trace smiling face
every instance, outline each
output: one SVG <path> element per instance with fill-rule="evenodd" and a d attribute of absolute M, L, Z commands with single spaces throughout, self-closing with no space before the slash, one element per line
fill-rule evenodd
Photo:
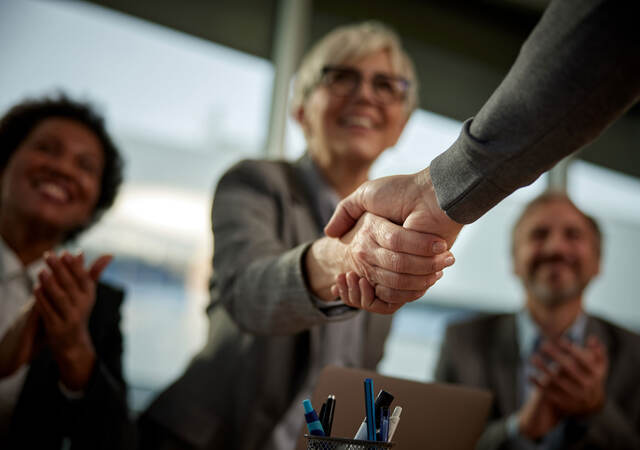
<path fill-rule="evenodd" d="M 71 119 L 52 117 L 39 122 L 17 148 L 0 174 L 0 218 L 12 217 L 19 223 L 38 223 L 63 235 L 89 222 L 100 192 L 100 184 L 104 163 L 104 154 L 100 142 L 93 132 L 80 123 Z"/>
<path fill-rule="evenodd" d="M 304 130 L 310 152 L 320 158 L 335 161 L 352 162 L 356 164 L 371 164 L 383 151 L 396 143 L 408 119 L 408 112 L 405 102 L 398 101 L 383 105 L 375 99 L 371 81 L 376 74 L 395 76 L 388 51 L 380 50 L 358 59 L 341 63 L 341 67 L 351 68 L 361 73 L 363 81 L 352 95 L 341 96 L 333 94 L 327 85 L 320 83 L 313 91 L 297 113 L 297 118 Z"/>
<path fill-rule="evenodd" d="M 599 247 L 596 232 L 585 216 L 565 199 L 557 198 L 537 205 L 521 220 L 514 234 L 514 271 L 521 279 L 530 298 L 551 306 L 571 300 L 580 299 L 584 290 L 588 284 L 599 272 Z"/>

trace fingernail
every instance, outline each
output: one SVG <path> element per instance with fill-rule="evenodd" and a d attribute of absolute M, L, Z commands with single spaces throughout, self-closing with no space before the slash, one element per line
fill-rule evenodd
<path fill-rule="evenodd" d="M 434 254 L 439 254 L 445 251 L 446 251 L 447 247 L 446 243 L 441 241 L 437 241 L 439 242 L 435 242 L 432 247 L 432 250 Z"/>
<path fill-rule="evenodd" d="M 454 264 L 455 260 L 456 259 L 452 256 L 448 256 L 444 261 L 446 267 L 448 267 Z"/>
<path fill-rule="evenodd" d="M 435 273 L 436 277 L 436 279 L 440 279 L 443 275 L 443 271 L 439 271 Z"/>

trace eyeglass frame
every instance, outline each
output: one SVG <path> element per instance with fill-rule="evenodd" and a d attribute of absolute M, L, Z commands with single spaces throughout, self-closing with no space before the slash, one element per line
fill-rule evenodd
<path fill-rule="evenodd" d="M 391 104 L 398 102 L 403 102 L 407 100 L 411 82 L 407 79 L 401 76 L 390 75 L 378 72 L 376 72 L 370 80 L 374 97 L 379 103 L 384 105 Z M 404 89 L 400 94 L 402 95 L 389 101 L 381 100 L 373 82 L 377 76 L 395 82 L 400 82 Z M 316 85 L 323 83 L 328 73 L 338 70 L 347 71 L 358 75 L 358 80 L 350 92 L 343 94 L 332 92 L 333 95 L 344 97 L 352 96 L 360 87 L 365 80 L 364 75 L 358 70 L 349 66 L 335 65 L 324 65 L 321 70 L 321 74 Z M 331 91 L 329 84 L 325 84 L 329 89 Z"/>

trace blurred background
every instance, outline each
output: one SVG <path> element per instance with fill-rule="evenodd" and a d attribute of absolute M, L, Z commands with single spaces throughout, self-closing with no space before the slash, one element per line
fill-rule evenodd
<path fill-rule="evenodd" d="M 424 167 L 456 138 L 462 121 L 476 113 L 507 72 L 519 48 L 547 5 L 546 0 L 394 0 L 315 0 L 94 0 L 90 1 L 0 0 L 0 114 L 22 99 L 63 91 L 75 98 L 92 101 L 106 117 L 109 130 L 126 157 L 125 181 L 115 207 L 76 244 L 92 255 L 109 251 L 117 256 L 104 277 L 128 291 L 124 308 L 125 366 L 133 409 L 142 410 L 155 393 L 177 377 L 204 341 L 208 326 L 204 310 L 208 301 L 207 288 L 213 245 L 209 220 L 212 192 L 219 177 L 233 163 L 245 157 L 298 157 L 304 150 L 303 136 L 287 115 L 287 98 L 292 74 L 307 47 L 337 25 L 370 19 L 381 20 L 398 31 L 416 64 L 421 84 L 420 109 L 414 114 L 397 146 L 378 159 L 373 176 L 415 172 Z M 605 235 L 603 272 L 587 293 L 587 309 L 635 331 L 640 331 L 640 307 L 634 283 L 640 246 L 640 108 L 638 104 L 593 144 L 511 197 L 463 232 L 455 245 L 456 264 L 424 298 L 398 311 L 380 369 L 384 374 L 430 381 L 444 328 L 447 322 L 483 311 L 511 311 L 519 308 L 522 295 L 519 283 L 511 276 L 510 229 L 522 206 L 550 184 L 566 188 L 579 207 L 599 219 Z"/>

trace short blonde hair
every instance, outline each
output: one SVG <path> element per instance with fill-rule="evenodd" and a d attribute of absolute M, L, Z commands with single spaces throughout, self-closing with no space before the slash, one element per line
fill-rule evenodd
<path fill-rule="evenodd" d="M 317 85 L 322 75 L 322 68 L 328 65 L 337 65 L 351 59 L 357 59 L 382 50 L 389 51 L 392 67 L 396 75 L 406 78 L 409 82 L 409 88 L 405 102 L 409 113 L 416 109 L 418 105 L 418 84 L 413 63 L 403 48 L 399 36 L 387 26 L 375 21 L 368 21 L 362 23 L 338 27 L 319 41 L 302 60 L 294 82 L 291 110 L 296 112 L 304 103 L 309 95 Z"/>

